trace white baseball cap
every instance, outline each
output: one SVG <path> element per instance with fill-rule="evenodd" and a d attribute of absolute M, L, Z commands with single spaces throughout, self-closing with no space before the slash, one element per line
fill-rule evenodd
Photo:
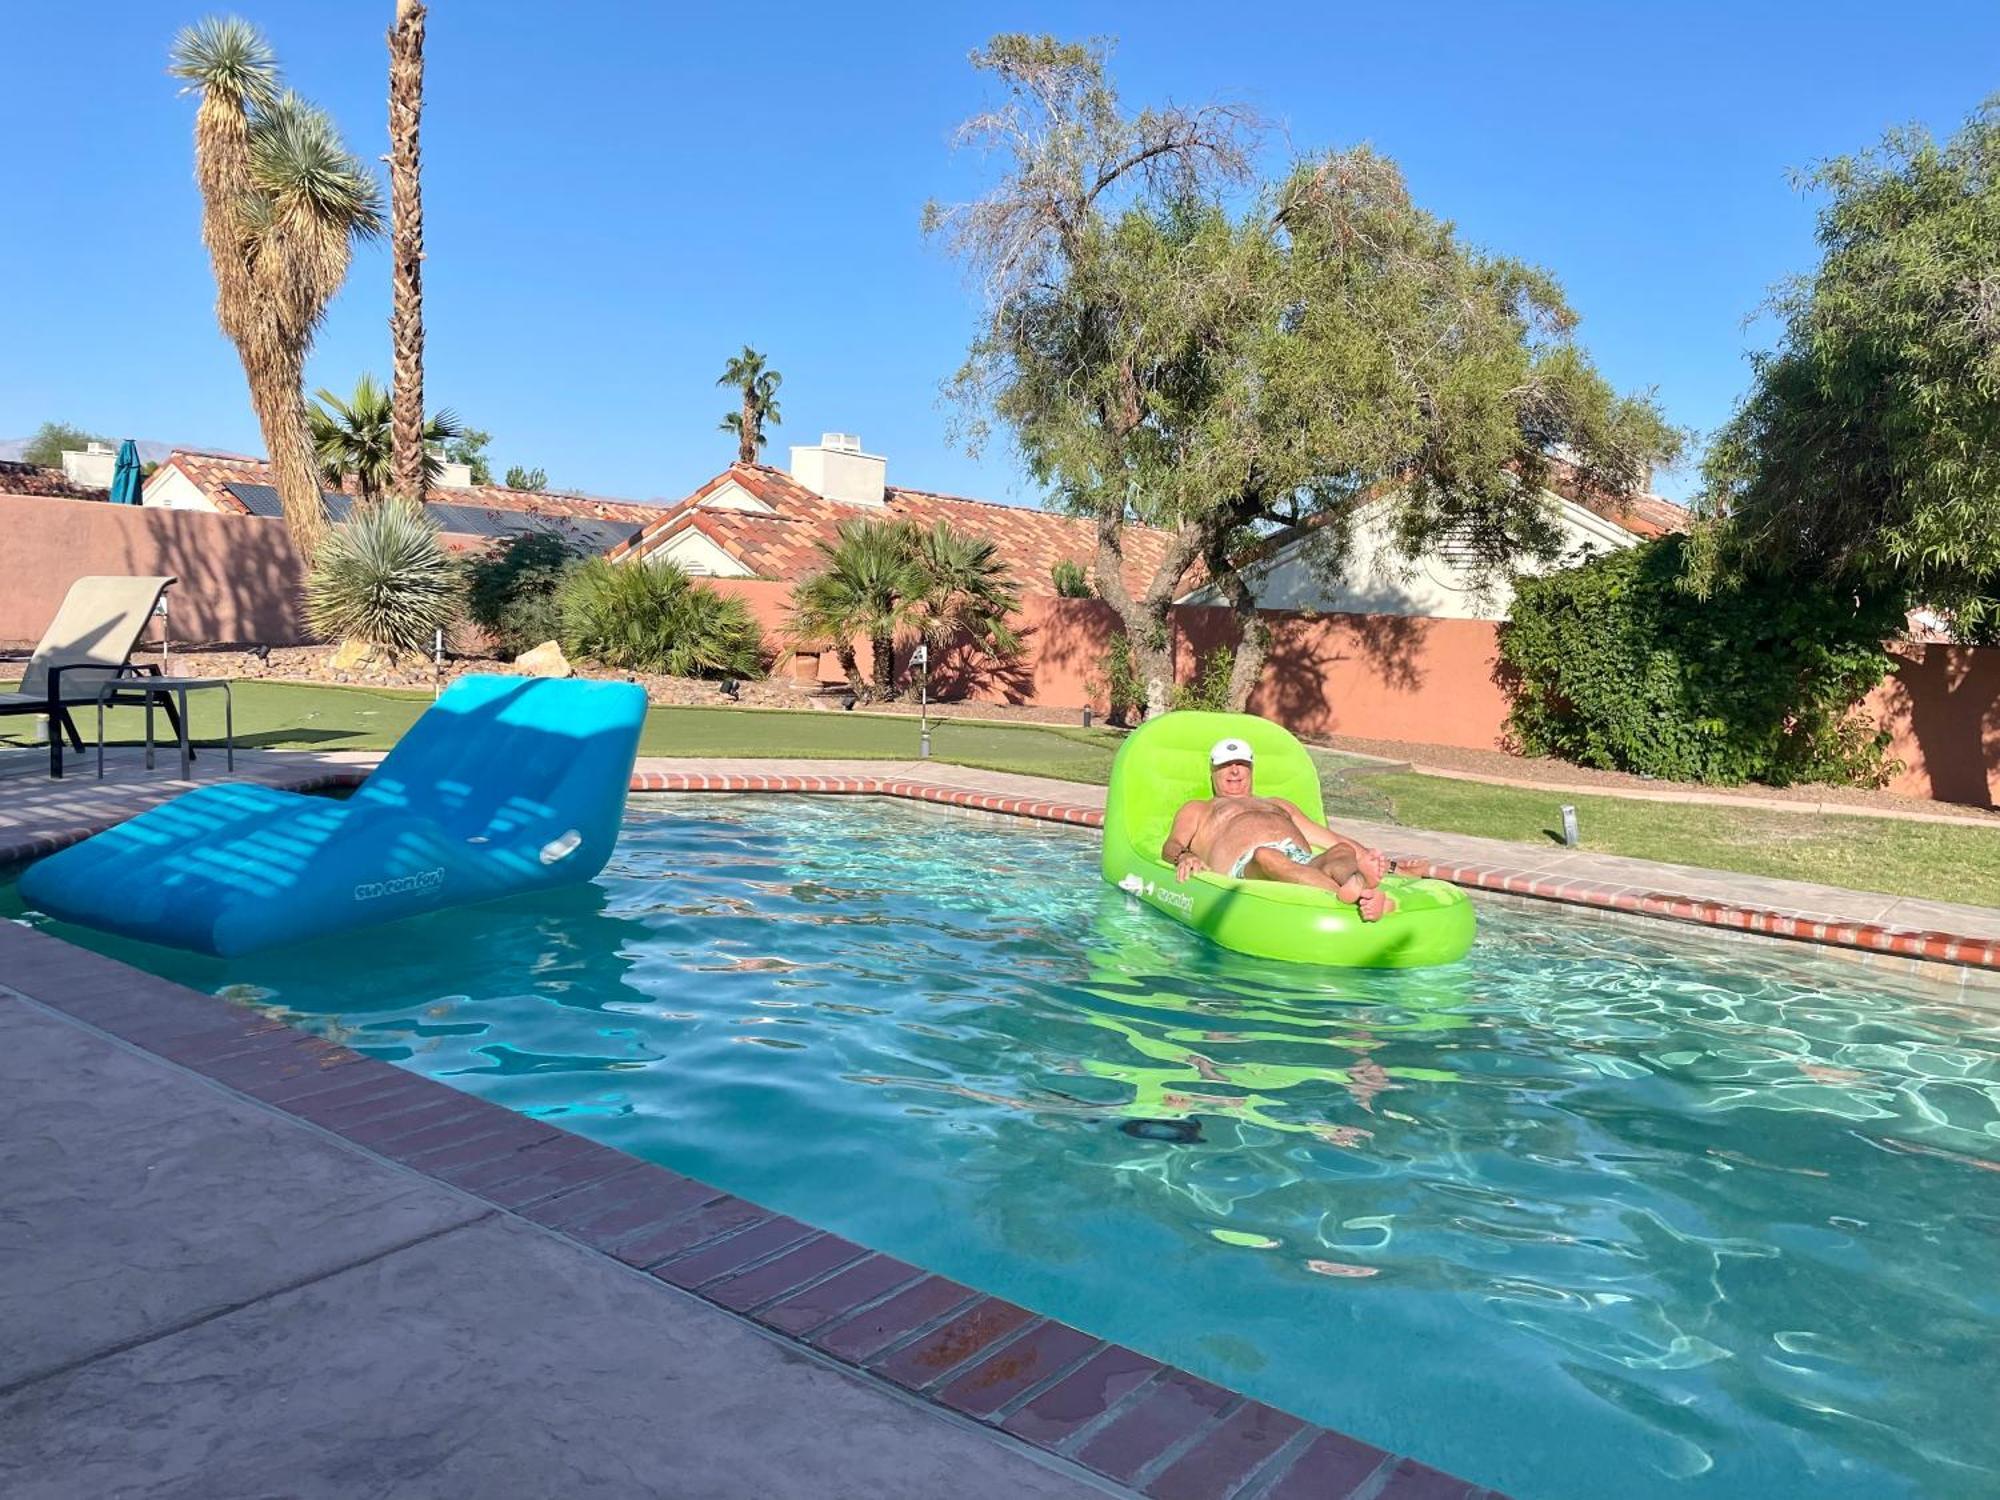
<path fill-rule="evenodd" d="M 1254 753 L 1251 746 L 1244 740 L 1232 737 L 1219 740 L 1210 751 L 1211 768 L 1216 768 L 1236 762 L 1249 763 L 1254 762 Z"/>

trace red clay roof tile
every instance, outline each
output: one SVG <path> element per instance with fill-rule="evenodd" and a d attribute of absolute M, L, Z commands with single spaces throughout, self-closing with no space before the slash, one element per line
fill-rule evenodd
<path fill-rule="evenodd" d="M 704 483 L 682 501 L 660 514 L 633 543 L 610 552 L 615 557 L 630 551 L 651 552 L 686 530 L 696 530 L 760 578 L 789 582 L 812 572 L 820 562 L 819 542 L 832 543 L 841 522 L 873 516 L 908 520 L 926 527 L 943 520 L 957 530 L 993 541 L 1022 593 L 1053 593 L 1052 569 L 1064 560 L 1090 569 L 1097 553 L 1094 526 L 1086 519 L 898 486 L 886 486 L 882 508 L 827 500 L 782 471 L 763 465 L 736 464 Z M 1126 577 L 1135 590 L 1144 586 L 1164 555 L 1168 537 L 1152 528 L 1127 527 L 1124 542 Z M 771 508 L 771 513 L 702 504 L 731 483 Z"/>
<path fill-rule="evenodd" d="M 110 495 L 107 489 L 82 486 L 71 482 L 62 469 L 12 461 L 0 461 L 0 495 L 106 501 Z"/>

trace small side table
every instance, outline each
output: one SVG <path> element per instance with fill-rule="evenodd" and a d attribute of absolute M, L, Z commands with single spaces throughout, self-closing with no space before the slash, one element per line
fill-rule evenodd
<path fill-rule="evenodd" d="M 225 700 L 225 752 L 227 769 L 233 771 L 233 702 L 230 679 L 155 676 L 111 679 L 101 686 L 97 695 L 97 777 L 103 779 L 105 763 L 104 711 L 107 706 L 143 705 L 146 711 L 145 748 L 145 769 L 155 768 L 154 705 L 158 702 L 167 705 L 170 715 L 176 717 L 180 758 L 180 779 L 188 780 L 194 752 L 189 740 L 187 695 L 194 690 L 221 689 Z M 172 713 L 177 700 L 178 715 Z"/>

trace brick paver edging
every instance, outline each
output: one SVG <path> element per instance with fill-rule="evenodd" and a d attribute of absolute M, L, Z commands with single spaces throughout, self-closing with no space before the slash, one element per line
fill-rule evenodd
<path fill-rule="evenodd" d="M 2000 972 L 2000 940 L 1855 922 L 1828 921 L 1800 912 L 1689 898 L 1646 889 L 1543 876 L 1499 866 L 1449 863 L 1412 855 L 1394 855 L 1398 872 L 1442 879 L 1460 886 L 1649 918 L 1683 922 L 1960 968 Z M 909 778 L 681 772 L 634 772 L 629 789 L 644 792 L 738 792 L 881 796 L 923 801 L 1090 828 L 1102 827 L 1103 811 L 1082 804 L 982 792 Z M 0 841 L 0 864 L 40 857 L 86 838 L 114 820 L 43 837 Z M 367 775 L 365 767 L 319 769 L 279 784 L 302 793 L 358 785 Z"/>
<path fill-rule="evenodd" d="M 1222 1388 L 1192 1374 L 702 1183 L 219 998 L 199 993 L 14 923 L 0 923 L 0 969 L 8 989 L 547 1230 L 914 1395 L 1159 1500 L 1505 1500 L 1493 1492 Z"/>
<path fill-rule="evenodd" d="M 2000 970 L 2000 940 L 1815 918 L 1802 913 L 1690 898 L 1639 888 L 1538 876 L 1497 866 L 1455 864 L 1416 857 L 1396 857 L 1393 862 L 1398 872 L 1446 880 L 1461 886 L 1666 920 L 1694 923 L 1767 936 L 1969 968 Z"/>

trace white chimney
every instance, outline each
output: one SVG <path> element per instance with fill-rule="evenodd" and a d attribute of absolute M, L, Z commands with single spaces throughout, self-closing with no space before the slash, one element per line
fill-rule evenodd
<path fill-rule="evenodd" d="M 85 487 L 108 489 L 115 478 L 116 450 L 100 442 L 89 441 L 82 451 L 66 450 L 61 453 L 61 462 L 66 478 L 73 484 Z"/>
<path fill-rule="evenodd" d="M 838 503 L 876 507 L 885 505 L 886 457 L 864 453 L 858 435 L 846 433 L 825 432 L 818 446 L 793 445 L 791 449 L 791 477 L 824 498 Z"/>

